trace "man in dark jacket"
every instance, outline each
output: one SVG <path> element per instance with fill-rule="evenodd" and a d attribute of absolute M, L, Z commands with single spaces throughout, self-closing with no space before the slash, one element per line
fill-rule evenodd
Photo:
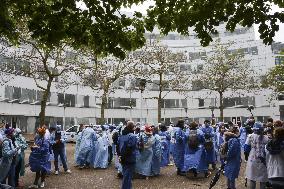
<path fill-rule="evenodd" d="M 135 170 L 136 156 L 137 137 L 134 135 L 134 131 L 135 127 L 134 126 L 134 122 L 128 120 L 126 128 L 124 129 L 122 134 L 119 138 L 119 149 L 118 153 L 120 161 L 122 165 L 122 169 L 123 177 L 121 189 L 131 189 L 132 185 L 131 181 Z"/>
<path fill-rule="evenodd" d="M 50 128 L 51 132 L 51 138 L 50 143 L 52 144 L 52 148 L 54 155 L 55 174 L 56 175 L 60 174 L 59 173 L 58 160 L 58 158 L 59 156 L 63 165 L 64 171 L 67 173 L 71 173 L 71 172 L 68 168 L 66 160 L 65 148 L 65 144 L 66 138 L 62 132 L 59 126 L 54 126 Z"/>

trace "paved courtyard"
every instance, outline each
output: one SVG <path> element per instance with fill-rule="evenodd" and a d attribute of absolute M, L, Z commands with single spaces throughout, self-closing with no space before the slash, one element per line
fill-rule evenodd
<path fill-rule="evenodd" d="M 75 144 L 67 144 L 68 163 L 73 174 L 68 174 L 62 173 L 58 175 L 54 175 L 54 172 L 46 178 L 46 188 L 55 189 L 59 188 L 74 189 L 89 189 L 96 188 L 100 189 L 107 188 L 111 189 L 114 188 L 120 188 L 121 180 L 116 178 L 116 171 L 113 164 L 107 169 L 92 169 L 80 170 L 74 167 L 74 154 Z M 134 189 L 207 189 L 212 178 L 202 178 L 201 175 L 197 178 L 189 178 L 185 177 L 177 176 L 175 170 L 175 166 L 169 166 L 165 168 L 162 168 L 160 176 L 152 178 L 148 180 L 140 179 L 134 179 L 133 183 Z M 23 179 L 24 181 L 25 188 L 32 184 L 35 174 L 30 171 L 29 168 L 26 168 L 26 174 Z M 244 176 L 244 168 L 245 164 L 243 163 L 240 175 L 237 181 L 237 188 L 240 189 L 245 188 L 244 184 L 245 180 L 243 174 Z M 218 183 L 214 188 L 219 189 L 226 189 L 226 179 L 222 175 Z M 31 151 L 27 150 L 26 159 L 28 158 L 30 152 Z"/>

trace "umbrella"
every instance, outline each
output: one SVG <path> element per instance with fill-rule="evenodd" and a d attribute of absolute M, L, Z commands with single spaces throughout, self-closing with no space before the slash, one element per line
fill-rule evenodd
<path fill-rule="evenodd" d="M 221 166 L 217 171 L 210 183 L 209 189 L 211 189 L 215 186 L 219 179 L 221 174 L 224 169 L 225 164 Z"/>

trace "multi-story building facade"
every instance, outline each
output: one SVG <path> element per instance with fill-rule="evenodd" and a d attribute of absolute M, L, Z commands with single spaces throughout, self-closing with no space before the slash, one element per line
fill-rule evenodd
<path fill-rule="evenodd" d="M 38 115 L 40 111 L 41 91 L 35 84 L 33 79 L 18 71 L 16 65 L 13 69 L 9 69 L 2 67 L 1 72 L 2 76 L 8 81 L 0 86 L 0 120 L 10 123 L 15 126 L 19 126 L 24 132 L 33 132 L 36 125 L 38 125 Z M 73 85 L 62 91 L 58 90 L 54 84 L 51 88 L 51 93 L 47 104 L 46 115 L 48 124 L 59 124 L 67 126 L 81 123 L 88 124 L 92 123 L 95 124 L 100 116 L 101 95 L 101 91 L 94 91 L 89 86 Z M 106 122 L 116 124 L 122 121 L 129 119 L 136 121 L 151 123 L 157 123 L 157 99 L 153 98 L 157 96 L 158 91 L 158 87 L 152 83 L 146 84 L 146 88 L 142 94 L 138 87 L 128 78 L 118 80 L 115 84 L 116 88 L 110 95 L 108 101 L 108 106 L 105 113 Z M 201 121 L 212 118 L 212 112 L 218 120 L 219 112 L 218 108 L 213 109 L 212 107 L 218 107 L 219 103 L 218 94 L 193 86 L 190 90 L 185 93 L 181 93 L 173 91 L 168 92 L 163 100 L 162 111 L 162 119 L 166 122 L 174 122 L 177 118 L 188 117 L 190 120 Z M 214 36 L 214 39 L 220 38 L 221 43 L 234 42 L 230 49 L 244 54 L 246 59 L 251 60 L 251 65 L 260 77 L 276 64 L 279 58 L 278 52 L 284 46 L 278 43 L 271 46 L 264 45 L 261 40 L 255 40 L 254 29 L 238 27 L 233 33 L 226 31 L 223 23 L 218 29 L 219 34 Z M 245 120 L 251 113 L 246 109 L 250 104 L 256 108 L 253 111 L 255 117 L 260 121 L 265 121 L 269 116 L 277 119 L 284 118 L 282 101 L 270 101 L 270 91 L 264 90 L 257 93 L 247 92 L 241 95 L 228 94 L 224 100 L 224 111 L 225 121 L 230 121 Z M 166 36 L 161 36 L 157 30 L 144 36 L 149 40 L 158 39 L 172 50 L 176 52 L 183 52 L 186 58 L 184 62 L 180 63 L 180 69 L 184 70 L 184 74 L 197 73 L 202 70 L 205 56 L 215 51 L 212 44 L 205 48 L 200 45 L 199 40 L 193 32 L 191 36 L 182 36 L 176 33 L 171 33 Z M 0 62 L 5 61 L 5 57 L 1 57 Z"/>

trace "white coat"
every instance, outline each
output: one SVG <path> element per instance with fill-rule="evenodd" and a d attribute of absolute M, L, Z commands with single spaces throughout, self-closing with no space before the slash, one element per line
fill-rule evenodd
<path fill-rule="evenodd" d="M 279 177 L 284 178 L 284 150 L 281 151 L 281 153 L 272 155 L 266 149 L 266 157 L 267 167 L 268 177 L 269 179 L 274 178 L 275 178 Z"/>
<path fill-rule="evenodd" d="M 268 142 L 268 137 L 264 135 L 262 140 L 259 140 L 261 136 L 254 133 L 247 136 L 246 145 L 252 146 L 251 147 L 251 149 L 247 163 L 246 170 L 246 178 L 253 181 L 262 182 L 267 182 L 268 180 L 267 169 L 265 163 L 265 146 Z"/>

